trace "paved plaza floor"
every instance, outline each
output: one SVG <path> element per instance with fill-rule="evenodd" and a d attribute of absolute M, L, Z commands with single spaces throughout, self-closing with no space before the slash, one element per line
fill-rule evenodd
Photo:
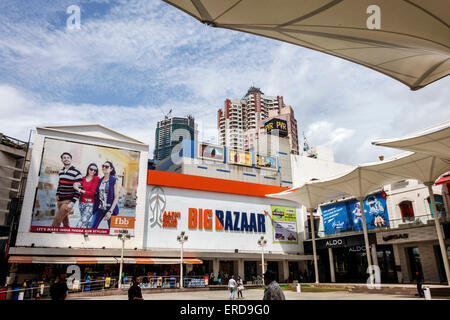
<path fill-rule="evenodd" d="M 358 293 L 351 293 L 342 291 L 330 292 L 309 292 L 299 293 L 292 291 L 284 290 L 286 300 L 425 300 L 422 298 L 405 295 L 370 294 Z M 143 293 L 144 300 L 229 300 L 229 293 L 225 290 L 221 290 L 203 291 L 176 292 L 160 293 Z M 122 295 L 105 296 L 87 297 L 68 297 L 69 300 L 128 300 L 127 295 Z M 248 300 L 262 300 L 264 290 L 260 289 L 248 289 L 243 292 L 244 299 L 237 299 L 237 301 Z"/>

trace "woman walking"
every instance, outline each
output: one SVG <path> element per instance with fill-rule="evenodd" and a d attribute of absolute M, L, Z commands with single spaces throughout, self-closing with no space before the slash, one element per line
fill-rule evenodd
<path fill-rule="evenodd" d="M 81 187 L 79 183 L 74 184 L 74 189 L 81 193 L 81 197 L 79 203 L 80 219 L 77 224 L 75 228 L 89 228 L 90 223 L 92 218 L 94 206 L 94 198 L 100 179 L 98 176 L 98 168 L 95 163 L 91 163 L 87 169 L 86 176 L 82 178 Z"/>
<path fill-rule="evenodd" d="M 104 218 L 108 223 L 108 228 L 110 228 L 110 222 L 111 216 L 119 215 L 119 210 L 118 203 L 120 191 L 120 186 L 117 182 L 118 178 L 115 177 L 116 173 L 115 169 L 111 161 L 106 161 L 102 166 L 103 176 L 100 180 L 97 188 L 94 203 L 94 215 L 90 227 L 96 229 Z"/>
<path fill-rule="evenodd" d="M 238 298 L 239 300 L 239 295 L 242 299 L 243 297 L 242 291 L 244 290 L 244 286 L 242 278 L 239 275 L 237 281 L 237 287 Z"/>

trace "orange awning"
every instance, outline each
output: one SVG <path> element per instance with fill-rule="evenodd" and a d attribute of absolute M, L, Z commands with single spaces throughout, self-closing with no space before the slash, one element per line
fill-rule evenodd
<path fill-rule="evenodd" d="M 40 256 L 11 256 L 8 261 L 10 263 L 26 263 L 49 264 L 116 264 L 120 263 L 120 257 L 62 257 Z M 124 258 L 123 261 L 126 264 L 153 264 L 157 265 L 162 264 L 180 264 L 180 258 Z M 188 258 L 183 259 L 183 263 L 188 264 L 201 264 L 204 262 L 200 259 Z"/>

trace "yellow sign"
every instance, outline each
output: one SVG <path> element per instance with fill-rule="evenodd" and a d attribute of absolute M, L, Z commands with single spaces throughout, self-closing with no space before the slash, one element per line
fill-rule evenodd
<path fill-rule="evenodd" d="M 105 288 L 109 288 L 110 286 L 111 278 L 110 277 L 106 277 L 105 280 Z"/>

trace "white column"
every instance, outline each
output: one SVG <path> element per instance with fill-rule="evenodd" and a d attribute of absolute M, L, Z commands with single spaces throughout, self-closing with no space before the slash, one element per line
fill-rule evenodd
<path fill-rule="evenodd" d="M 311 208 L 309 210 L 310 215 L 311 233 L 312 237 L 313 253 L 314 258 L 315 278 L 315 283 L 319 283 L 318 263 L 317 262 L 317 254 L 315 238 L 314 222 L 313 211 L 315 209 Z"/>
<path fill-rule="evenodd" d="M 289 265 L 287 260 L 283 260 L 281 261 L 283 273 L 283 278 L 281 279 L 285 280 L 283 282 L 289 277 Z"/>
<path fill-rule="evenodd" d="M 392 244 L 394 255 L 395 266 L 399 266 L 402 268 L 400 256 L 399 248 L 397 244 Z M 397 271 L 397 275 L 398 281 L 399 283 L 403 283 L 403 276 L 402 271 Z"/>
<path fill-rule="evenodd" d="M 244 278 L 244 261 L 243 259 L 239 259 L 238 262 L 238 268 L 237 273 L 243 280 Z"/>
<path fill-rule="evenodd" d="M 330 268 L 331 282 L 336 282 L 335 277 L 335 273 L 334 260 L 332 248 L 330 248 L 332 247 L 328 248 L 329 258 L 330 264 Z"/>
<path fill-rule="evenodd" d="M 219 262 L 218 258 L 214 258 L 213 261 L 213 272 L 215 276 L 216 281 L 218 279 L 219 267 Z"/>
<path fill-rule="evenodd" d="M 437 232 L 442 258 L 444 265 L 446 275 L 448 284 L 450 287 L 450 274 L 449 263 L 447 255 L 446 246 L 443 237 L 443 233 L 441 225 L 439 220 L 438 213 L 436 207 L 434 195 L 432 188 L 433 183 L 429 183 L 425 183 L 425 184 L 428 188 L 429 193 L 432 206 L 433 215 Z"/>
<path fill-rule="evenodd" d="M 359 200 L 361 209 L 362 219 L 363 228 L 365 245 L 366 250 L 366 254 L 368 263 L 368 267 L 370 267 L 372 265 L 369 241 L 368 236 L 367 228 L 366 223 L 364 205 L 363 203 L 364 197 L 360 197 Z M 371 284 L 373 284 L 373 277 L 370 277 Z"/>

